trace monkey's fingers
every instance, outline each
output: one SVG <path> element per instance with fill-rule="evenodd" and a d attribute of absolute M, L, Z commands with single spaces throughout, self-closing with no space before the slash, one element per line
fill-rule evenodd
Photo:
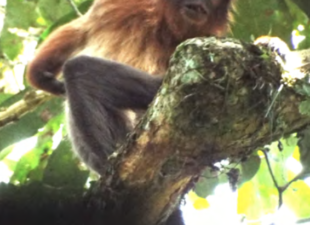
<path fill-rule="evenodd" d="M 268 48 L 272 51 L 277 53 L 284 61 L 287 61 L 287 57 L 291 52 L 289 48 L 286 43 L 279 38 L 277 37 L 265 36 L 261 36 L 254 41 L 254 44 L 257 45 L 264 46 Z"/>

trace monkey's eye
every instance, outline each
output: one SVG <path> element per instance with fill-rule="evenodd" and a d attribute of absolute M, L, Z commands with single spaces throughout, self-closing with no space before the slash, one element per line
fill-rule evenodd
<path fill-rule="evenodd" d="M 211 0 L 213 6 L 217 7 L 218 6 L 222 3 L 222 0 Z"/>
<path fill-rule="evenodd" d="M 191 11 L 201 14 L 207 14 L 207 10 L 203 4 L 195 3 L 189 3 L 185 5 L 186 8 Z"/>

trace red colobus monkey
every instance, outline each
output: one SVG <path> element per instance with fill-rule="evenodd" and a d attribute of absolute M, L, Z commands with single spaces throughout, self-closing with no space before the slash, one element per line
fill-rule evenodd
<path fill-rule="evenodd" d="M 83 161 L 92 169 L 101 174 L 104 170 L 108 155 L 114 151 L 116 143 L 123 141 L 132 124 L 126 116 L 123 110 L 145 110 L 155 95 L 162 81 L 162 77 L 168 66 L 169 59 L 177 45 L 188 38 L 206 36 L 222 36 L 228 29 L 234 0 L 96 0 L 86 14 L 54 31 L 39 48 L 34 59 L 29 64 L 27 74 L 28 81 L 35 87 L 57 95 L 65 95 L 69 106 L 68 116 L 70 137 L 74 149 Z M 63 71 L 64 82 L 57 80 L 56 76 Z M 84 56 L 72 57 L 85 54 L 93 57 Z"/>
<path fill-rule="evenodd" d="M 228 29 L 234 0 L 95 0 L 92 6 L 86 14 L 54 31 L 40 47 L 37 52 L 35 57 L 28 66 L 27 77 L 31 85 L 56 95 L 65 95 L 68 102 L 68 118 L 70 138 L 75 151 L 83 161 L 92 169 L 101 174 L 105 171 L 108 155 L 114 151 L 117 143 L 124 141 L 127 133 L 132 128 L 129 119 L 123 111 L 128 110 L 146 110 L 156 93 L 162 81 L 162 77 L 168 66 L 168 62 L 177 45 L 188 38 L 206 36 L 222 36 Z M 55 78 L 62 70 L 64 82 Z M 91 56 L 80 56 L 73 58 L 73 56 L 87 54 Z"/>
<path fill-rule="evenodd" d="M 205 36 L 223 36 L 229 27 L 229 20 L 231 16 L 232 6 L 235 0 L 95 0 L 92 6 L 86 14 L 54 31 L 40 47 L 37 52 L 35 57 L 28 66 L 27 77 L 31 85 L 56 95 L 65 95 L 68 102 L 68 118 L 70 138 L 75 151 L 88 166 L 100 174 L 104 173 L 108 155 L 114 151 L 117 143 L 124 141 L 127 132 L 133 128 L 124 110 L 146 110 L 162 82 L 162 77 L 167 69 L 169 59 L 178 44 L 189 38 Z M 179 225 L 184 224 L 177 210 L 168 220 L 166 225 Z M 62 70 L 64 82 L 55 78 Z M 74 56 L 86 54 L 91 56 L 80 56 L 73 58 Z"/>

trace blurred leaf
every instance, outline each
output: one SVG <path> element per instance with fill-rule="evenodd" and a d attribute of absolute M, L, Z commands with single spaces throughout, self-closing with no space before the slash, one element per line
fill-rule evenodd
<path fill-rule="evenodd" d="M 237 6 L 238 12 L 235 17 L 236 21 L 233 26 L 234 34 L 235 37 L 240 38 L 244 40 L 250 41 L 252 37 L 256 38 L 262 35 L 275 35 L 281 38 L 286 41 L 288 38 L 293 27 L 288 28 L 287 26 L 291 26 L 292 19 L 283 1 L 275 0 L 264 0 L 258 1 L 246 0 L 242 0 L 237 2 Z"/>
<path fill-rule="evenodd" d="M 6 15 L 4 23 L 4 27 L 1 34 L 0 45 L 1 53 L 6 55 L 10 60 L 14 60 L 21 52 L 22 48 L 23 48 L 22 37 L 18 35 L 18 32 L 27 31 L 29 27 L 35 26 L 38 15 L 35 10 L 36 5 L 33 1 L 13 0 L 8 0 L 6 8 Z"/>
<path fill-rule="evenodd" d="M 210 204 L 209 203 L 207 200 L 208 199 L 202 198 L 201 197 L 197 199 L 193 204 L 194 208 L 198 210 L 205 209 L 209 208 Z"/>
<path fill-rule="evenodd" d="M 241 163 L 241 183 L 248 181 L 251 179 L 252 179 L 259 169 L 261 161 L 259 156 L 257 155 L 251 155 L 246 161 Z"/>
<path fill-rule="evenodd" d="M 197 195 L 194 191 L 190 191 L 188 194 L 189 199 L 192 203 L 195 209 L 199 210 L 209 208 L 210 206 L 210 205 L 206 198 L 203 198 Z"/>
<path fill-rule="evenodd" d="M 74 157 L 72 152 L 70 143 L 66 141 L 63 141 L 50 157 L 49 161 L 44 173 L 43 182 L 49 185 L 56 187 L 78 187 L 83 188 L 89 175 L 89 171 L 81 171 L 77 165 L 79 161 Z"/>
<path fill-rule="evenodd" d="M 9 98 L 13 96 L 14 95 L 10 94 L 0 93 L 0 107 L 1 107 L 2 103 L 9 99 Z M 1 112 L 1 108 L 0 108 L 0 112 Z"/>
<path fill-rule="evenodd" d="M 308 125 L 308 127 L 298 133 L 298 135 L 299 139 L 298 144 L 300 155 L 300 161 L 302 164 L 305 172 L 310 172 L 310 134 L 310 128 Z"/>
<path fill-rule="evenodd" d="M 60 18 L 56 21 L 43 32 L 40 37 L 39 42 L 41 42 L 46 39 L 51 32 L 62 25 L 67 23 L 78 17 L 75 11 L 71 10 L 71 11 Z M 91 5 L 93 1 L 94 0 L 88 0 L 79 5 L 78 8 L 81 13 L 86 13 L 86 12 Z"/>
<path fill-rule="evenodd" d="M 284 185 L 288 182 L 287 171 L 285 167 L 285 163 L 292 155 L 297 145 L 298 138 L 297 138 L 296 134 L 293 134 L 285 138 L 281 138 L 280 141 L 274 142 L 269 145 L 268 146 L 269 150 L 268 155 L 272 170 L 276 178 L 278 183 L 280 186 Z M 267 164 L 264 161 L 263 164 Z"/>
<path fill-rule="evenodd" d="M 38 129 L 43 127 L 49 119 L 63 111 L 63 100 L 60 98 L 54 98 L 47 102 L 46 102 L 40 106 L 34 111 L 29 113 L 24 116 L 18 121 L 14 123 L 9 124 L 4 127 L 0 128 L 0 151 L 6 147 L 16 142 L 20 141 L 24 139 L 32 136 L 38 132 Z M 0 107 L 4 107 L 8 104 L 17 101 L 23 97 L 23 93 L 14 96 L 3 103 Z"/>
<path fill-rule="evenodd" d="M 222 183 L 228 182 L 227 177 L 225 173 L 213 172 L 210 171 L 210 169 L 206 169 L 202 174 L 199 179 L 199 180 L 196 184 L 194 189 L 193 189 L 195 193 L 199 196 L 204 198 L 212 194 L 213 194 L 214 190 L 216 186 Z"/>
<path fill-rule="evenodd" d="M 73 10 L 71 6 L 68 1 L 69 0 L 52 0 L 54 1 L 48 0 L 39 0 L 37 6 L 41 16 L 50 24 L 51 24 L 58 20 L 64 15 L 72 11 Z"/>
<path fill-rule="evenodd" d="M 234 22 L 232 26 L 233 36 L 236 38 L 241 39 L 247 41 L 251 41 L 263 35 L 268 35 L 275 36 L 279 37 L 287 43 L 291 45 L 291 34 L 293 30 L 297 28 L 298 25 L 304 25 L 305 29 L 303 33 L 309 37 L 310 33 L 308 19 L 301 9 L 295 6 L 295 4 L 288 0 L 262 0 L 258 1 L 246 0 L 239 0 L 237 3 L 237 12 L 234 17 L 235 17 Z M 310 46 L 309 40 L 303 42 L 304 46 Z"/>
<path fill-rule="evenodd" d="M 29 172 L 34 169 L 39 165 L 39 163 L 41 156 L 42 152 L 41 149 L 33 149 L 33 150 L 25 154 L 18 162 L 15 167 L 13 176 L 12 176 L 10 181 L 13 183 L 17 182 L 21 184 L 23 184 L 27 179 Z"/>
<path fill-rule="evenodd" d="M 292 156 L 295 160 L 300 161 L 300 153 L 298 145 L 295 147 L 293 154 L 292 155 Z"/>
<path fill-rule="evenodd" d="M 48 121 L 48 122 L 44 129 L 37 134 L 37 142 L 36 147 L 21 157 L 21 159 L 17 162 L 16 167 L 13 171 L 15 171 L 10 181 L 13 183 L 17 182 L 21 184 L 25 182 L 28 179 L 32 180 L 41 181 L 43 176 L 43 172 L 47 163 L 48 158 L 49 154 L 49 150 L 51 150 L 53 143 L 52 137 L 59 128 L 63 120 L 63 115 L 61 114 L 57 116 Z"/>
<path fill-rule="evenodd" d="M 310 199 L 310 187 L 303 181 L 302 180 L 298 180 L 291 184 L 291 185 L 284 193 L 283 200 L 284 198 L 284 204 L 286 204 L 294 213 L 298 218 L 309 218 L 310 216 L 310 203 L 309 205 Z"/>
<path fill-rule="evenodd" d="M 18 162 L 9 159 L 5 159 L 1 162 L 5 163 L 8 168 L 12 171 L 14 171 L 16 167 L 17 163 Z"/>
<path fill-rule="evenodd" d="M 306 100 L 301 102 L 301 104 L 299 106 L 299 112 L 303 115 L 305 115 L 310 116 L 310 100 L 308 99 Z"/>
<path fill-rule="evenodd" d="M 308 0 L 292 0 L 292 2 L 294 2 L 298 7 L 299 5 L 300 10 L 304 11 L 310 19 L 310 1 Z"/>
<path fill-rule="evenodd" d="M 255 212 L 255 209 L 253 209 L 250 207 L 257 205 L 258 196 L 257 196 L 254 184 L 252 183 L 254 182 L 247 182 L 239 188 L 238 192 L 238 196 L 237 213 L 239 214 L 243 214 L 247 215 L 249 219 L 253 219 L 253 215 L 251 215 L 251 211 Z M 258 213 L 259 211 L 259 207 L 257 211 Z M 254 217 L 258 217 L 259 219 L 259 215 Z"/>
<path fill-rule="evenodd" d="M 266 163 L 262 162 L 260 165 L 259 171 L 256 174 L 250 181 L 244 183 L 238 190 L 238 203 L 237 208 L 238 214 L 245 214 L 248 220 L 257 220 L 261 218 L 266 213 L 273 213 L 276 211 L 278 200 L 278 195 L 276 190 L 271 179 Z"/>

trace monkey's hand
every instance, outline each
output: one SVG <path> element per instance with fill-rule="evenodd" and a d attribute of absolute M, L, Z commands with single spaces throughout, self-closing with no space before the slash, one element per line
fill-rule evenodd
<path fill-rule="evenodd" d="M 48 71 L 36 70 L 38 71 L 33 70 L 30 72 L 32 72 L 31 76 L 28 76 L 28 78 L 31 84 L 35 87 L 42 90 L 46 91 L 55 95 L 64 95 L 66 91 L 65 92 L 65 87 L 64 82 L 59 80 L 56 78 L 54 73 Z"/>
<path fill-rule="evenodd" d="M 55 95 L 64 95 L 65 93 L 65 89 L 64 82 L 61 81 L 57 79 L 57 74 L 58 74 L 62 64 L 62 61 L 54 63 L 48 62 L 50 63 L 46 63 L 47 60 L 43 60 L 38 59 L 40 60 L 35 60 L 28 65 L 27 72 L 27 78 L 30 84 L 35 87 L 42 90 L 46 91 Z"/>
<path fill-rule="evenodd" d="M 257 45 L 264 46 L 268 48 L 272 51 L 277 53 L 284 61 L 285 62 L 287 62 L 287 59 L 291 53 L 291 51 L 286 43 L 279 38 L 277 37 L 266 36 L 262 36 L 255 40 L 254 44 Z"/>
<path fill-rule="evenodd" d="M 64 82 L 60 81 L 55 78 L 54 74 L 46 71 L 41 74 L 43 75 L 42 77 L 43 83 L 49 84 L 48 86 L 49 92 L 51 92 L 57 95 L 64 95 L 65 93 L 65 87 Z"/>
<path fill-rule="evenodd" d="M 254 44 L 263 46 L 267 47 L 278 54 L 282 59 L 284 61 L 285 67 L 287 70 L 304 68 L 308 70 L 310 66 L 310 49 L 303 50 L 299 51 L 291 51 L 286 43 L 279 38 L 278 37 L 262 36 L 255 40 Z"/>

